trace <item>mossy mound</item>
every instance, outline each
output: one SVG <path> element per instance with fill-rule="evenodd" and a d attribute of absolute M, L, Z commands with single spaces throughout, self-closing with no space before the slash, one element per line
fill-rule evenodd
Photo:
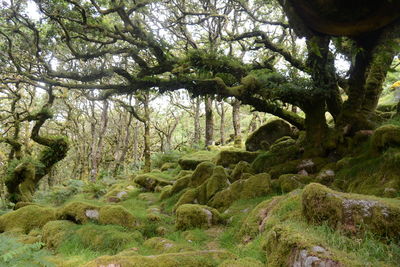
<path fill-rule="evenodd" d="M 281 164 L 285 164 L 290 161 L 297 160 L 301 154 L 299 146 L 297 144 L 288 147 L 282 150 L 273 152 L 269 151 L 262 153 L 252 162 L 251 167 L 258 173 L 264 172 L 268 172 L 275 166 Z"/>
<path fill-rule="evenodd" d="M 195 187 L 199 186 L 205 182 L 212 174 L 215 167 L 215 165 L 211 162 L 202 162 L 197 166 L 190 179 L 189 186 L 191 187 Z"/>
<path fill-rule="evenodd" d="M 400 145 L 400 126 L 394 125 L 383 125 L 375 130 L 371 140 L 372 146 L 375 151 L 381 151 L 386 149 L 390 147 L 399 147 Z"/>
<path fill-rule="evenodd" d="M 16 210 L 17 210 L 23 207 L 31 205 L 42 206 L 42 205 L 36 203 L 30 202 L 25 202 L 19 201 L 21 202 L 17 202 L 14 206 L 13 209 Z"/>
<path fill-rule="evenodd" d="M 181 191 L 187 187 L 188 187 L 189 183 L 190 183 L 192 178 L 192 174 L 188 174 L 188 175 L 182 177 L 176 180 L 174 184 L 172 186 L 170 191 L 170 195 L 172 195 L 176 194 Z"/>
<path fill-rule="evenodd" d="M 242 178 L 242 175 L 246 173 L 250 174 L 254 174 L 254 170 L 253 170 L 248 162 L 244 161 L 239 161 L 235 166 L 230 176 L 230 179 L 231 183 L 232 183 Z"/>
<path fill-rule="evenodd" d="M 208 203 L 208 205 L 218 209 L 224 209 L 230 206 L 235 200 L 242 199 L 247 199 L 254 198 L 267 195 L 272 192 L 272 189 L 270 175 L 266 173 L 262 173 L 252 176 L 245 180 L 239 180 L 230 185 L 229 187 L 215 194 L 215 195 Z"/>
<path fill-rule="evenodd" d="M 183 193 L 175 204 L 174 207 L 174 211 L 176 211 L 178 207 L 184 204 L 189 204 L 198 203 L 197 197 L 198 199 L 199 190 L 196 188 L 191 188 L 183 192 Z"/>
<path fill-rule="evenodd" d="M 199 200 L 201 204 L 204 204 L 210 199 L 218 192 L 229 186 L 230 182 L 228 176 L 225 171 L 223 167 L 219 166 L 217 166 L 213 171 L 212 176 L 204 183 L 205 193 L 205 197 L 204 201 Z"/>
<path fill-rule="evenodd" d="M 154 192 L 157 187 L 160 186 L 162 187 L 168 185 L 172 185 L 173 183 L 172 181 L 165 179 L 164 175 L 162 173 L 158 172 L 151 172 L 153 173 L 149 173 L 138 175 L 134 180 L 134 182 L 143 188 L 148 191 Z"/>
<path fill-rule="evenodd" d="M 172 169 L 174 169 L 178 167 L 178 163 L 174 162 L 167 162 L 163 164 L 160 169 L 162 171 L 166 171 Z"/>
<path fill-rule="evenodd" d="M 99 217 L 99 207 L 87 203 L 76 201 L 78 202 L 72 202 L 68 203 L 57 211 L 57 218 L 60 220 L 69 220 L 79 224 L 87 223 L 91 221 L 97 221 Z"/>
<path fill-rule="evenodd" d="M 255 259 L 246 257 L 248 258 L 231 259 L 223 261 L 218 267 L 262 267 L 266 265 Z"/>
<path fill-rule="evenodd" d="M 173 187 L 172 185 L 168 185 L 166 186 L 161 189 L 160 200 L 163 200 L 168 198 L 172 195 L 171 190 Z"/>
<path fill-rule="evenodd" d="M 231 149 L 233 150 L 223 150 L 218 153 L 214 160 L 215 161 L 217 165 L 221 165 L 225 167 L 229 167 L 231 165 L 239 163 L 240 161 L 244 161 L 250 163 L 259 155 L 259 153 L 239 150 L 235 150 Z"/>
<path fill-rule="evenodd" d="M 292 134 L 291 128 L 289 124 L 282 120 L 278 119 L 265 124 L 260 127 L 250 135 L 247 139 L 245 143 L 246 149 L 248 151 L 267 150 L 271 144 L 272 144 L 277 140 L 285 136 L 291 136 Z"/>
<path fill-rule="evenodd" d="M 222 222 L 221 216 L 218 211 L 210 207 L 204 205 L 192 204 L 185 204 L 178 207 L 176 211 L 176 221 L 175 225 L 178 230 L 185 230 L 195 228 L 207 228 Z"/>
<path fill-rule="evenodd" d="M 43 226 L 42 236 L 42 240 L 46 245 L 46 247 L 52 249 L 56 249 L 74 232 L 76 228 L 74 223 L 70 221 L 64 220 L 57 220 L 55 221 L 51 221 L 47 223 Z"/>
<path fill-rule="evenodd" d="M 19 232 L 27 234 L 33 229 L 37 228 L 41 228 L 48 222 L 56 219 L 55 211 L 53 208 L 43 207 L 35 205 L 29 205 L 19 209 L 0 216 L 0 232 Z"/>
<path fill-rule="evenodd" d="M 138 190 L 139 189 L 135 187 L 132 182 L 124 182 L 122 183 L 114 184 L 103 197 L 109 202 L 119 202 L 124 200 L 128 198 L 129 194 L 130 193 L 136 190 Z"/>
<path fill-rule="evenodd" d="M 331 267 L 340 266 L 346 266 L 349 262 L 345 259 L 346 262 L 342 262 L 338 260 L 336 255 L 334 255 L 324 247 L 316 245 L 316 241 L 306 236 L 305 233 L 299 232 L 295 229 L 287 225 L 276 225 L 267 233 L 264 246 L 268 257 L 267 261 L 267 266 L 333 266 Z M 353 261 L 352 264 L 347 266 L 356 266 Z"/>
<path fill-rule="evenodd" d="M 284 174 L 279 177 L 279 183 L 281 190 L 283 193 L 287 193 L 293 191 L 293 190 L 302 188 L 307 184 L 309 184 L 315 178 L 312 176 L 308 176 L 297 174 Z"/>
<path fill-rule="evenodd" d="M 173 253 L 187 251 L 192 251 L 193 249 L 187 246 L 182 245 L 170 240 L 160 237 L 154 237 L 147 240 L 143 243 L 143 245 L 151 249 L 157 253 L 158 254 L 169 253 Z"/>
<path fill-rule="evenodd" d="M 85 267 L 113 266 L 136 267 L 179 267 L 183 266 L 188 267 L 214 267 L 224 260 L 234 257 L 234 255 L 224 250 L 208 250 L 204 251 L 199 251 L 175 253 L 170 253 L 158 255 L 144 256 L 104 256 L 96 259 L 86 264 Z"/>
<path fill-rule="evenodd" d="M 194 170 L 201 163 L 206 161 L 210 161 L 211 162 L 215 156 L 217 152 L 215 151 L 197 151 L 199 152 L 192 153 L 184 156 L 180 158 L 178 162 L 180 166 L 183 170 Z"/>
<path fill-rule="evenodd" d="M 378 236 L 399 239 L 400 227 L 400 200 L 390 200 L 362 195 L 342 193 L 330 189 L 320 184 L 312 183 L 305 187 L 302 197 L 303 209 L 303 214 L 309 223 L 320 224 L 326 223 L 336 229 L 340 229 L 351 234 L 359 234 L 367 231 L 375 234 Z"/>
<path fill-rule="evenodd" d="M 108 205 L 106 206 L 102 206 L 99 211 L 99 223 L 104 224 L 111 224 L 120 225 L 129 228 L 136 228 L 136 227 L 138 223 L 137 219 L 126 209 L 124 207 L 117 205 Z"/>
<path fill-rule="evenodd" d="M 283 137 L 278 139 L 269 147 L 269 151 L 273 152 L 271 153 L 276 153 L 282 151 L 283 151 L 291 147 L 296 144 L 296 140 L 289 136 L 285 136 Z"/>

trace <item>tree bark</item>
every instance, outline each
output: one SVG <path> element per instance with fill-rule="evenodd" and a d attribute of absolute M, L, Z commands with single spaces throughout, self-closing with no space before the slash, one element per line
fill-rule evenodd
<path fill-rule="evenodd" d="M 199 97 L 198 96 L 195 100 L 194 120 L 194 144 L 197 145 L 199 144 L 201 139 L 200 120 L 200 113 L 201 101 Z"/>
<path fill-rule="evenodd" d="M 207 147 L 214 144 L 214 121 L 212 107 L 212 99 L 208 96 L 206 96 L 205 99 L 205 111 L 206 115 L 205 124 L 205 146 Z"/>

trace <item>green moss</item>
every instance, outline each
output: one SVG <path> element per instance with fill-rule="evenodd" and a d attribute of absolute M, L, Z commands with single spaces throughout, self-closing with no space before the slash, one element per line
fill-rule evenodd
<path fill-rule="evenodd" d="M 173 195 L 179 192 L 187 187 L 188 187 L 189 183 L 190 183 L 192 178 L 192 174 L 188 174 L 188 175 L 182 177 L 176 180 L 176 181 L 173 185 L 170 191 L 170 195 Z"/>
<path fill-rule="evenodd" d="M 145 190 L 154 192 L 156 188 L 156 187 L 161 186 L 171 185 L 174 183 L 173 182 L 169 180 L 163 175 L 166 175 L 158 172 L 151 172 L 153 173 L 142 174 L 135 177 L 134 182 L 144 188 Z"/>
<path fill-rule="evenodd" d="M 181 230 L 185 230 L 193 228 L 200 228 L 204 227 L 208 228 L 223 221 L 218 211 L 210 207 L 202 205 L 192 204 L 185 204 L 180 206 L 176 211 L 176 221 L 175 225 L 177 229 Z"/>
<path fill-rule="evenodd" d="M 326 223 L 334 228 L 342 230 L 350 234 L 359 234 L 368 231 L 382 237 L 399 238 L 400 226 L 400 200 L 390 200 L 362 195 L 341 193 L 330 189 L 320 184 L 312 183 L 304 188 L 302 199 L 303 207 L 303 214 L 308 221 L 312 223 L 319 224 Z"/>
<path fill-rule="evenodd" d="M 217 166 L 214 170 L 212 176 L 205 182 L 206 186 L 206 200 L 205 202 L 212 198 L 215 194 L 225 188 L 229 186 L 229 180 L 227 175 L 223 167 L 219 166 Z"/>
<path fill-rule="evenodd" d="M 235 200 L 242 199 L 247 199 L 254 198 L 267 195 L 271 193 L 272 189 L 270 175 L 265 173 L 260 173 L 249 178 L 245 180 L 239 180 L 230 185 L 229 187 L 215 194 L 215 195 L 208 203 L 208 205 L 221 210 L 228 208 Z"/>
<path fill-rule="evenodd" d="M 96 221 L 98 220 L 99 212 L 99 207 L 94 205 L 83 202 L 72 202 L 68 203 L 57 211 L 57 218 L 61 220 L 69 220 L 78 223 L 86 223 L 93 220 Z"/>
<path fill-rule="evenodd" d="M 289 124 L 282 120 L 278 119 L 279 120 L 274 120 L 263 125 L 251 134 L 247 139 L 245 144 L 247 151 L 256 151 L 261 149 L 265 150 L 269 149 L 270 145 L 280 138 L 291 135 L 291 129 Z"/>
<path fill-rule="evenodd" d="M 265 266 L 263 263 L 255 259 L 249 258 L 241 258 L 237 259 L 232 259 L 224 261 L 217 267 L 242 267 L 244 266 L 249 267 L 261 267 Z"/>
<path fill-rule="evenodd" d="M 307 176 L 296 174 L 284 174 L 286 175 L 281 175 L 279 178 L 279 182 L 282 193 L 287 193 L 292 191 L 296 189 L 303 188 L 304 186 L 312 181 L 314 177 L 312 176 Z"/>
<path fill-rule="evenodd" d="M 129 228 L 136 228 L 137 223 L 138 223 L 136 218 L 126 209 L 123 207 L 119 205 L 108 205 L 100 208 L 99 213 L 99 220 L 98 218 L 99 223 L 104 224 L 111 224 L 120 225 Z"/>
<path fill-rule="evenodd" d="M 173 187 L 172 185 L 169 185 L 165 186 L 161 189 L 160 200 L 163 200 L 169 198 L 172 194 L 171 192 Z"/>
<path fill-rule="evenodd" d="M 235 165 L 235 167 L 232 172 L 230 178 L 231 183 L 232 183 L 242 178 L 242 175 L 245 173 L 254 174 L 254 170 L 253 170 L 248 162 L 244 161 L 241 161 Z"/>
<path fill-rule="evenodd" d="M 37 228 L 41 228 L 49 221 L 55 220 L 55 210 L 52 208 L 44 207 L 33 205 L 29 205 L 19 209 L 0 216 L 0 232 L 21 232 L 27 234 L 33 229 Z"/>
<path fill-rule="evenodd" d="M 108 266 L 111 264 L 127 267 L 178 267 L 182 266 L 189 267 L 196 267 L 200 266 L 205 267 L 213 267 L 218 265 L 222 261 L 233 257 L 232 253 L 222 250 L 212 250 L 210 251 L 196 251 L 192 252 L 170 253 L 158 255 L 146 256 L 104 256 L 96 259 L 86 264 L 86 267 Z"/>
<path fill-rule="evenodd" d="M 281 175 L 293 173 L 297 173 L 297 167 L 301 161 L 302 160 L 293 160 L 280 164 L 276 165 L 270 168 L 268 168 L 268 172 L 271 176 L 272 179 L 276 179 L 280 177 Z"/>
<path fill-rule="evenodd" d="M 62 243 L 63 242 L 73 234 L 76 229 L 76 225 L 72 222 L 65 220 L 54 220 L 56 221 L 51 221 L 47 223 L 43 226 L 42 239 L 42 240 L 46 245 L 48 248 L 53 249 L 57 249 Z"/>
<path fill-rule="evenodd" d="M 179 199 L 174 206 L 174 211 L 176 211 L 178 207 L 179 207 L 184 204 L 187 204 L 196 203 L 198 197 L 199 191 L 197 188 L 193 188 L 188 190 L 187 190 L 181 195 Z"/>
<path fill-rule="evenodd" d="M 147 247 L 148 247 L 154 251 L 158 254 L 167 253 L 173 253 L 194 250 L 188 246 L 185 246 L 181 244 L 177 244 L 177 243 L 171 240 L 165 239 L 167 238 L 158 237 L 154 237 L 147 240 L 142 244 Z"/>
<path fill-rule="evenodd" d="M 396 147 L 400 146 L 400 126 L 394 125 L 383 125 L 375 130 L 371 140 L 372 146 L 372 148 L 376 151 L 382 151 L 390 147 Z"/>
<path fill-rule="evenodd" d="M 217 165 L 221 165 L 225 167 L 229 167 L 230 165 L 239 163 L 240 161 L 244 161 L 250 163 L 260 154 L 256 152 L 241 151 L 243 150 L 234 149 L 230 149 L 232 150 L 223 150 L 218 153 L 214 160 L 215 161 Z"/>
<path fill-rule="evenodd" d="M 273 153 L 279 152 L 283 150 L 285 150 L 296 144 L 296 141 L 289 136 L 285 136 L 281 138 L 280 138 L 277 140 L 270 146 L 269 151 L 271 151 Z"/>
<path fill-rule="evenodd" d="M 212 174 L 215 167 L 215 165 L 211 162 L 201 162 L 196 168 L 191 177 L 189 184 L 190 187 L 195 187 L 199 186 L 205 182 Z"/>
<path fill-rule="evenodd" d="M 160 169 L 162 171 L 166 171 L 172 169 L 174 169 L 178 167 L 178 164 L 174 162 L 167 162 L 163 164 Z"/>
<path fill-rule="evenodd" d="M 200 151 L 186 155 L 181 158 L 180 158 L 178 162 L 182 169 L 185 170 L 194 170 L 201 163 L 207 161 L 212 161 L 216 154 L 216 151 Z"/>

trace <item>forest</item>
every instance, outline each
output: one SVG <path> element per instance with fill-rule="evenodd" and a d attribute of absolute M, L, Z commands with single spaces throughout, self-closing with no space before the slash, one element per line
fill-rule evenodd
<path fill-rule="evenodd" d="M 0 267 L 75 266 L 98 267 L 166 267 L 385 266 L 400 266 L 400 2 L 389 0 L 249 0 L 3 0 L 0 4 Z"/>

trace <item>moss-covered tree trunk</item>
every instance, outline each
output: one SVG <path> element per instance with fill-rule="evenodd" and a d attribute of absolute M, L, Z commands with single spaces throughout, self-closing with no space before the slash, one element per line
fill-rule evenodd
<path fill-rule="evenodd" d="M 207 147 L 214 144 L 214 118 L 212 108 L 212 99 L 208 96 L 206 96 L 205 99 L 205 111 L 206 115 L 205 122 L 205 146 Z"/>
<path fill-rule="evenodd" d="M 144 158 L 144 172 L 150 172 L 151 170 L 151 164 L 150 139 L 150 100 L 149 98 L 150 96 L 148 92 L 146 92 L 143 103 L 144 107 Z"/>
<path fill-rule="evenodd" d="M 199 144 L 201 139 L 200 120 L 200 113 L 201 101 L 199 97 L 198 96 L 195 100 L 194 115 L 194 144 L 197 145 Z"/>

